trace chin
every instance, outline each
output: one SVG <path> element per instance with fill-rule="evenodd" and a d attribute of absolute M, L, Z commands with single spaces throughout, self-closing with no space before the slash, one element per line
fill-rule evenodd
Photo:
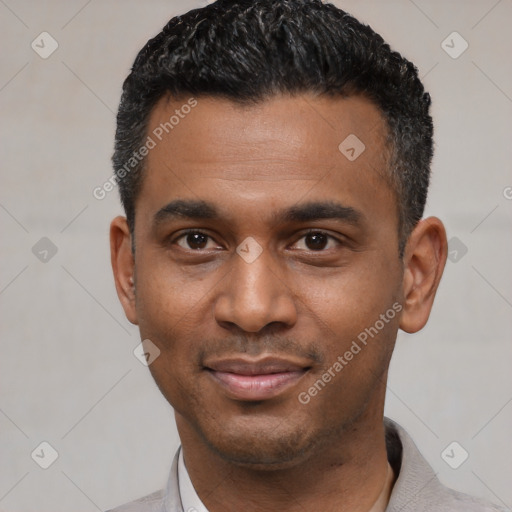
<path fill-rule="evenodd" d="M 213 434 L 207 428 L 203 432 L 203 438 L 212 450 L 227 462 L 249 469 L 258 470 L 277 470 L 290 468 L 309 458 L 318 443 L 318 437 L 301 426 L 294 428 L 284 420 L 277 426 L 269 422 L 266 427 L 255 425 L 254 420 L 248 419 L 243 422 L 234 422 L 228 427 Z M 205 431 L 210 433 L 204 436 Z"/>

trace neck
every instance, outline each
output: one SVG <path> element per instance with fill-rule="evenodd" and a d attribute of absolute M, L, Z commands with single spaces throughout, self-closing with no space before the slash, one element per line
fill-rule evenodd
<path fill-rule="evenodd" d="M 180 415 L 176 415 L 186 467 L 198 495 L 210 512 L 219 512 L 227 510 L 243 510 L 249 512 L 263 512 L 279 510 L 283 512 L 297 512 L 307 510 L 317 510 L 343 512 L 379 512 L 385 508 L 389 499 L 394 478 L 387 456 L 381 408 L 376 412 L 363 414 L 356 422 L 342 432 L 334 435 L 310 457 L 286 469 L 257 470 L 227 461 L 214 452 Z"/>

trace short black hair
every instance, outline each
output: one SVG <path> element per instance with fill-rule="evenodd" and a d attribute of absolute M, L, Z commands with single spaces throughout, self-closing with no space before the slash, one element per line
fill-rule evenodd
<path fill-rule="evenodd" d="M 114 154 L 112 159 L 123 205 L 132 237 L 132 247 L 134 251 L 135 201 L 141 187 L 145 160 L 137 153 L 146 140 L 150 113 L 157 102 L 167 94 L 177 98 L 187 95 L 218 97 L 245 104 L 256 103 L 278 93 L 300 94 L 309 92 L 335 96 L 363 95 L 375 104 L 385 119 L 388 127 L 387 142 L 389 150 L 388 174 L 397 198 L 400 258 L 410 232 L 423 215 L 430 177 L 430 166 L 433 154 L 433 126 L 429 111 L 431 100 L 420 81 L 417 68 L 388 45 L 379 34 L 344 11 L 331 4 L 315 0 L 219 0 L 214 3 L 172 18 L 158 35 L 148 41 L 139 53 L 124 84 L 117 119 Z"/>

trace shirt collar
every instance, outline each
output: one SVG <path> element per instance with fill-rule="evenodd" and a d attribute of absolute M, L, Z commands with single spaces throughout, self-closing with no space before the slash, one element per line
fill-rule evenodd
<path fill-rule="evenodd" d="M 181 448 L 179 455 L 178 464 L 178 484 L 181 497 L 182 505 L 184 512 L 208 512 L 207 508 L 204 505 L 197 494 L 195 489 L 192 483 L 184 462 L 183 451 Z"/>
<path fill-rule="evenodd" d="M 432 497 L 440 493 L 443 488 L 432 469 L 420 453 L 412 440 L 405 430 L 396 423 L 388 418 L 384 418 L 388 456 L 389 461 L 398 477 L 393 488 L 386 512 L 403 512 L 419 509 L 418 505 L 429 493 Z M 208 512 L 195 491 L 184 463 L 181 446 L 173 462 L 167 488 L 164 506 L 162 512 L 172 512 L 179 510 L 180 504 L 184 512 Z"/>

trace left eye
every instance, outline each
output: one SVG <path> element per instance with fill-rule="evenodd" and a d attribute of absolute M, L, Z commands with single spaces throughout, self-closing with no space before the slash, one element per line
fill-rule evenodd
<path fill-rule="evenodd" d="M 195 250 L 209 248 L 207 247 L 208 239 L 212 240 L 210 236 L 204 233 L 197 231 L 190 231 L 192 232 L 187 232 L 178 237 L 175 241 L 179 246 L 185 249 L 190 249 Z M 188 247 L 184 246 L 180 242 L 184 240 Z"/>
<path fill-rule="evenodd" d="M 329 240 L 332 240 L 338 243 L 335 238 L 323 232 L 319 231 L 311 231 L 302 236 L 300 240 L 304 240 L 305 250 L 320 251 L 324 250 L 329 243 Z"/>

